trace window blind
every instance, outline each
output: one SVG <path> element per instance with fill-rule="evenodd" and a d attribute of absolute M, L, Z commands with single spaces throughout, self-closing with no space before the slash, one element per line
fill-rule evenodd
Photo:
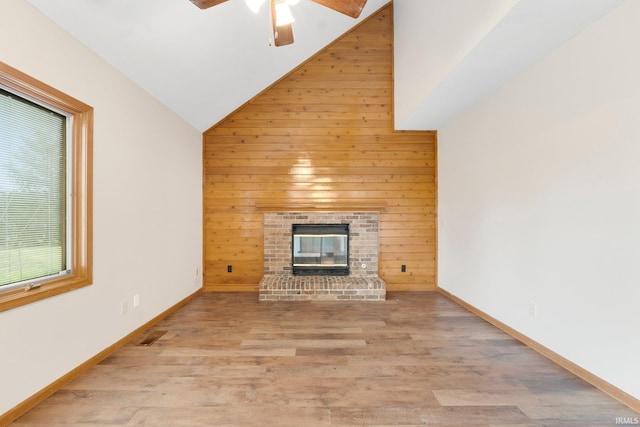
<path fill-rule="evenodd" d="M 66 158 L 66 116 L 29 101 L 0 88 L 0 290 L 11 288 L 24 282 L 54 275 L 66 270 Z"/>

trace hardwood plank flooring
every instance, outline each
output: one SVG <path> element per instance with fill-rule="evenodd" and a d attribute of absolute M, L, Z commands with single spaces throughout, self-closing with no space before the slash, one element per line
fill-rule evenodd
<path fill-rule="evenodd" d="M 466 426 L 615 426 L 617 417 L 637 417 L 638 414 L 436 292 L 389 293 L 387 302 L 258 302 L 254 293 L 204 293 L 14 422 L 14 426 L 252 426 L 388 426 L 405 425 Z M 168 331 L 149 347 L 137 345 L 157 330 Z"/>

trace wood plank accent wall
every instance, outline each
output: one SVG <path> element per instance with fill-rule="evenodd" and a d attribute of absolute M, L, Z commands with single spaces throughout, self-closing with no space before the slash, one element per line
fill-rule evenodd
<path fill-rule="evenodd" d="M 299 210 L 299 206 L 324 206 L 344 211 L 351 204 L 357 206 L 373 205 L 385 207 L 380 217 L 380 277 L 387 282 L 388 290 L 430 290 L 436 288 L 436 132 L 398 132 L 393 130 L 393 28 L 392 5 L 383 8 L 357 27 L 204 133 L 204 290 L 209 291 L 255 291 L 263 275 L 263 230 L 261 206 L 281 206 L 285 210 Z M 401 264 L 406 264 L 406 272 L 401 272 Z M 233 272 L 226 272 L 230 264 Z"/>

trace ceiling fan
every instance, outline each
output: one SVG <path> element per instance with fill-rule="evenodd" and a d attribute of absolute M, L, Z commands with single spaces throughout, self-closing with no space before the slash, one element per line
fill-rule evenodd
<path fill-rule="evenodd" d="M 271 11 L 271 18 L 274 36 L 274 42 L 275 46 L 282 46 L 290 44 L 294 42 L 292 27 L 293 18 L 289 9 L 289 5 L 297 3 L 299 0 L 269 0 Z M 310 0 L 353 18 L 358 18 L 365 5 L 367 0 Z M 225 2 L 229 0 L 189 0 L 201 9 L 206 9 Z M 246 0 L 248 4 L 257 4 L 257 7 L 266 0 Z"/>

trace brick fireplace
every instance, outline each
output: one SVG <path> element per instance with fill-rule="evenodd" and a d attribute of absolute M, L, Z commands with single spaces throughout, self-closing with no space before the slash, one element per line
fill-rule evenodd
<path fill-rule="evenodd" d="M 386 299 L 386 283 L 378 277 L 378 234 L 379 212 L 312 212 L 298 211 L 296 212 L 264 212 L 264 275 L 259 286 L 259 301 L 336 300 L 349 300 L 380 301 Z M 292 224 L 349 224 L 349 276 L 293 276 L 292 271 Z"/>

